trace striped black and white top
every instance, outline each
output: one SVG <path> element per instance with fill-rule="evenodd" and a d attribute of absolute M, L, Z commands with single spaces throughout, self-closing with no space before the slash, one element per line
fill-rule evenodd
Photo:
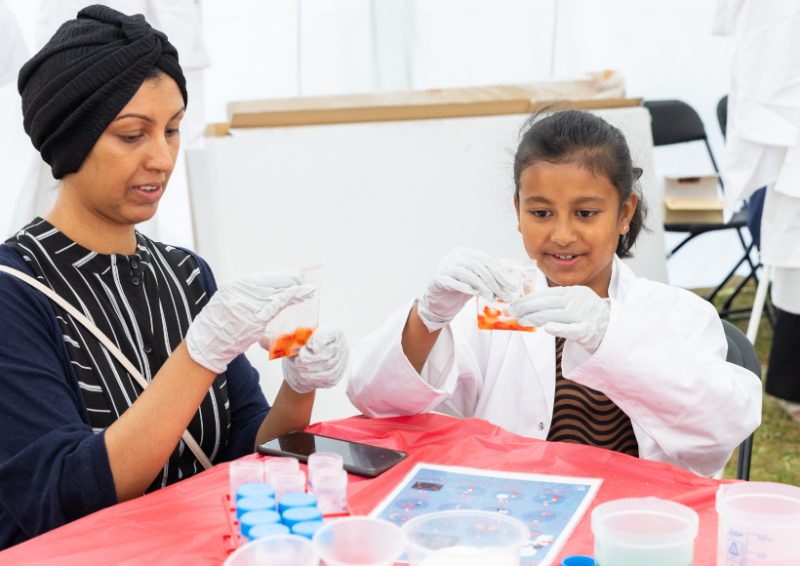
<path fill-rule="evenodd" d="M 638 457 L 638 445 L 630 419 L 618 406 L 603 393 L 567 379 L 562 374 L 561 362 L 565 340 L 561 338 L 556 338 L 556 382 L 553 417 L 547 440 L 586 444 L 624 453 Z"/>
<path fill-rule="evenodd" d="M 137 232 L 137 251 L 132 255 L 102 255 L 82 247 L 45 220 L 37 218 L 5 242 L 22 256 L 39 280 L 60 295 L 86 316 L 117 345 L 130 362 L 150 381 L 185 335 L 191 322 L 208 300 L 198 261 L 188 251 L 152 241 Z M 97 434 L 112 424 L 143 392 L 136 382 L 88 330 L 57 305 L 52 304 L 62 329 L 64 342 L 87 409 L 90 425 Z M 187 428 L 212 461 L 229 440 L 230 411 L 225 378 L 224 373 L 215 380 Z M 152 491 L 203 470 L 202 466 L 181 440 L 158 476 L 147 490 Z"/>

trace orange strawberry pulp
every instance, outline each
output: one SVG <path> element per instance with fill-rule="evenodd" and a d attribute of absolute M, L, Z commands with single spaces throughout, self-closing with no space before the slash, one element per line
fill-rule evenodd
<path fill-rule="evenodd" d="M 502 318 L 504 313 L 500 310 L 494 309 L 488 305 L 483 308 L 483 312 L 477 315 L 479 329 L 488 330 L 505 330 L 535 332 L 535 327 L 521 325 L 516 319 L 508 318 Z"/>
<path fill-rule="evenodd" d="M 297 355 L 301 347 L 306 344 L 317 327 L 297 327 L 294 331 L 287 333 L 278 336 L 270 346 L 269 351 L 269 358 L 270 360 L 288 356 Z"/>

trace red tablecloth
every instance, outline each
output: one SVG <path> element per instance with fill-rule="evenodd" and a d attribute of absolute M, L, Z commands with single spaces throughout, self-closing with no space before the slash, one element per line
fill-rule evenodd
<path fill-rule="evenodd" d="M 309 431 L 407 451 L 410 457 L 378 478 L 370 480 L 351 475 L 347 499 L 352 514 L 366 514 L 393 489 L 415 463 L 422 462 L 522 472 L 594 477 L 604 480 L 590 508 L 559 555 L 592 554 L 593 544 L 589 518 L 591 510 L 598 503 L 623 497 L 656 496 L 691 506 L 700 516 L 700 532 L 696 543 L 694 565 L 711 565 L 715 563 L 717 518 L 714 509 L 714 498 L 719 481 L 698 476 L 678 468 L 586 446 L 545 442 L 515 435 L 480 419 L 455 419 L 441 415 L 428 414 L 391 419 L 369 419 L 357 417 L 311 425 Z M 86 565 L 91 564 L 221 564 L 227 556 L 226 537 L 230 533 L 222 501 L 228 489 L 227 463 L 155 493 L 105 509 L 0 553 L 0 564 Z"/>

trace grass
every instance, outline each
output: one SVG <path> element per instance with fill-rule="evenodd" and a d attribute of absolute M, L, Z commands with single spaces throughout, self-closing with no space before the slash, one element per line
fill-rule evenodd
<path fill-rule="evenodd" d="M 770 481 L 800 486 L 800 424 L 792 420 L 782 409 L 775 398 L 765 393 L 762 410 L 762 422 L 754 437 L 750 476 L 750 481 Z M 762 379 L 766 378 L 770 347 L 772 340 L 772 328 L 766 317 L 762 316 L 755 346 L 762 365 Z M 750 281 L 734 302 L 734 307 L 751 307 L 756 287 Z M 736 478 L 736 452 L 724 471 L 724 478 Z M 726 288 L 715 301 L 718 307 L 732 293 L 732 288 Z M 730 320 L 745 332 L 748 319 Z M 707 294 L 707 289 L 695 289 L 697 293 L 703 295 Z"/>

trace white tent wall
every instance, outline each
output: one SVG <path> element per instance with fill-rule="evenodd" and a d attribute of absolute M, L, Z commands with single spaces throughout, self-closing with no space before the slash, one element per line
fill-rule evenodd
<path fill-rule="evenodd" d="M 625 77 L 628 95 L 654 99 L 681 98 L 696 108 L 704 120 L 716 155 L 722 156 L 722 141 L 714 114 L 717 101 L 728 90 L 728 40 L 710 35 L 715 0 L 648 1 L 634 0 L 336 0 L 236 0 L 202 0 L 203 37 L 210 64 L 205 70 L 202 96 L 190 95 L 190 101 L 204 100 L 205 118 L 210 122 L 226 120 L 226 103 L 235 100 L 526 82 L 575 77 L 592 70 L 616 69 Z M 0 166 L 6 175 L 0 186 L 0 234 L 5 236 L 17 227 L 10 224 L 33 151 L 22 129 L 16 84 L 0 85 Z M 708 286 L 719 280 L 739 254 L 739 243 L 729 235 L 709 235 L 690 245 L 668 263 L 670 283 L 686 287 Z M 656 148 L 655 161 L 658 173 L 706 173 L 711 169 L 702 145 L 692 148 Z M 40 6 L 48 0 L 5 0 L 23 32 L 30 54 L 39 48 Z M 163 240 L 182 244 L 192 237 L 184 223 L 165 221 L 179 232 L 160 231 Z M 139 0 L 149 6 L 200 0 Z M 169 205 L 169 191 L 161 208 L 162 217 L 181 207 Z M 118 0 L 106 2 L 115 7 L 138 0 Z"/>

